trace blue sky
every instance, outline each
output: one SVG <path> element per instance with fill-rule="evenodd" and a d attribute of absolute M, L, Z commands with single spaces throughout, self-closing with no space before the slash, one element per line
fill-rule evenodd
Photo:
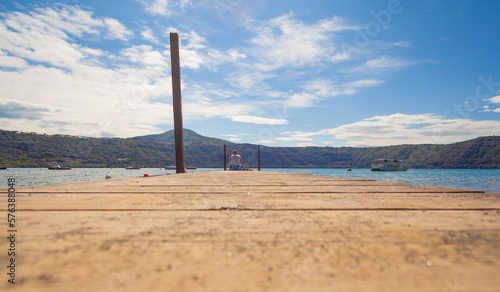
<path fill-rule="evenodd" d="M 181 0 L 116 0 L 10 1 L 0 3 L 0 129 L 42 133 L 100 137 L 130 137 L 164 132 L 173 128 L 169 42 L 169 32 L 177 32 L 181 40 L 180 44 L 184 126 L 203 135 L 244 143 L 255 143 L 272 146 L 375 146 L 428 143 L 451 143 L 488 135 L 500 135 L 500 8 L 500 2 L 492 0 L 438 1 L 385 0 L 377 1 L 355 0 L 351 1 Z"/>

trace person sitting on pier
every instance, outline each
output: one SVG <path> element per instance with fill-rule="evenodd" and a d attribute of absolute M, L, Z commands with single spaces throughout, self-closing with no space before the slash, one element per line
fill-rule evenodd
<path fill-rule="evenodd" d="M 243 162 L 242 158 L 239 154 L 238 155 L 236 150 L 233 150 L 232 152 L 232 156 L 231 154 L 229 162 L 230 166 L 229 169 L 232 170 L 243 170 Z"/>

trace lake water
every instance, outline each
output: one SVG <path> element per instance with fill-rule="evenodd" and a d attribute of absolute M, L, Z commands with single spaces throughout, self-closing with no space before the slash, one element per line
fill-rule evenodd
<path fill-rule="evenodd" d="M 262 171 L 309 173 L 335 177 L 354 178 L 373 179 L 381 181 L 397 182 L 415 185 L 421 185 L 451 187 L 475 190 L 481 190 L 491 193 L 500 193 L 500 169 L 413 169 L 403 172 L 373 172 L 368 169 L 355 169 L 348 171 L 344 169 L 292 168 L 267 168 Z M 143 168 L 139 170 L 128 170 L 121 168 L 75 168 L 71 170 L 49 170 L 45 168 L 14 168 L 7 170 L 0 170 L 0 188 L 6 188 L 8 178 L 16 178 L 16 187 L 49 185 L 73 182 L 78 182 L 104 180 L 107 174 L 114 178 L 141 177 L 146 173 L 150 176 L 157 175 L 174 174 L 176 170 L 168 170 L 157 168 Z M 222 171 L 220 168 L 203 168 L 205 169 L 190 170 L 186 172 Z"/>

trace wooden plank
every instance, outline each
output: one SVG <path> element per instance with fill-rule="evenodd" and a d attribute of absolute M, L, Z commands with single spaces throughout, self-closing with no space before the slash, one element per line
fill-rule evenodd
<path fill-rule="evenodd" d="M 489 209 L 500 209 L 500 195 L 486 194 L 455 193 L 451 194 L 435 193 L 414 194 L 402 193 L 268 193 L 248 193 L 244 192 L 224 193 L 155 193 L 145 192 L 139 194 L 135 192 L 121 193 L 78 193 L 70 192 L 68 193 L 35 193 L 31 195 L 24 193 L 17 194 L 20 202 L 18 210 L 159 210 L 205 210 L 224 209 L 269 210 L 273 209 L 304 210 L 332 210 L 363 209 L 367 210 L 384 209 L 450 210 L 457 209 L 470 210 Z M 99 200 L 98 206 L 94 203 Z"/>
<path fill-rule="evenodd" d="M 89 212 L 26 212 L 21 216 L 19 229 L 22 242 L 18 265 L 22 271 L 16 288 L 26 291 L 100 291 L 112 288 L 118 291 L 136 291 L 141 288 L 151 291 L 444 291 L 451 285 L 467 287 L 466 291 L 496 291 L 500 287 L 499 216 L 497 212 L 464 211 L 459 213 L 442 211 L 383 211 L 377 212 L 355 211 L 228 211 L 134 212 L 127 211 Z M 0 287 L 8 288 L 3 282 Z"/>
<path fill-rule="evenodd" d="M 143 178 L 134 178 L 17 189 L 17 207 L 19 254 L 16 258 L 19 270 L 16 289 L 22 291 L 359 291 L 497 291 L 500 283 L 500 195 L 466 190 L 409 185 L 368 180 L 351 180 L 313 175 L 261 172 L 217 172 L 213 173 L 193 173 Z M 6 253 L 0 253 L 0 263 L 6 263 L 8 258 Z M 8 241 L 2 240 L 0 250 L 8 250 Z M 5 290 L 11 285 L 3 280 L 0 289 Z M 1 189 L 1 199 L 6 200 L 6 189 Z"/>

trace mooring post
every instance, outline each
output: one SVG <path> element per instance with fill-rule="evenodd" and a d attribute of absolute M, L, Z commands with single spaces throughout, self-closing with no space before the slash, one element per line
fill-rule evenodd
<path fill-rule="evenodd" d="M 184 155 L 183 134 L 182 106 L 181 99 L 181 83 L 180 68 L 179 45 L 178 33 L 170 33 L 170 50 L 171 60 L 172 82 L 173 106 L 174 129 L 175 139 L 176 172 L 177 173 L 185 173 Z"/>
<path fill-rule="evenodd" d="M 226 155 L 226 144 L 224 144 L 224 171 L 226 171 L 227 158 Z"/>
<path fill-rule="evenodd" d="M 260 151 L 260 147 L 262 146 L 258 145 L 258 171 L 262 170 L 261 169 L 261 164 Z"/>

